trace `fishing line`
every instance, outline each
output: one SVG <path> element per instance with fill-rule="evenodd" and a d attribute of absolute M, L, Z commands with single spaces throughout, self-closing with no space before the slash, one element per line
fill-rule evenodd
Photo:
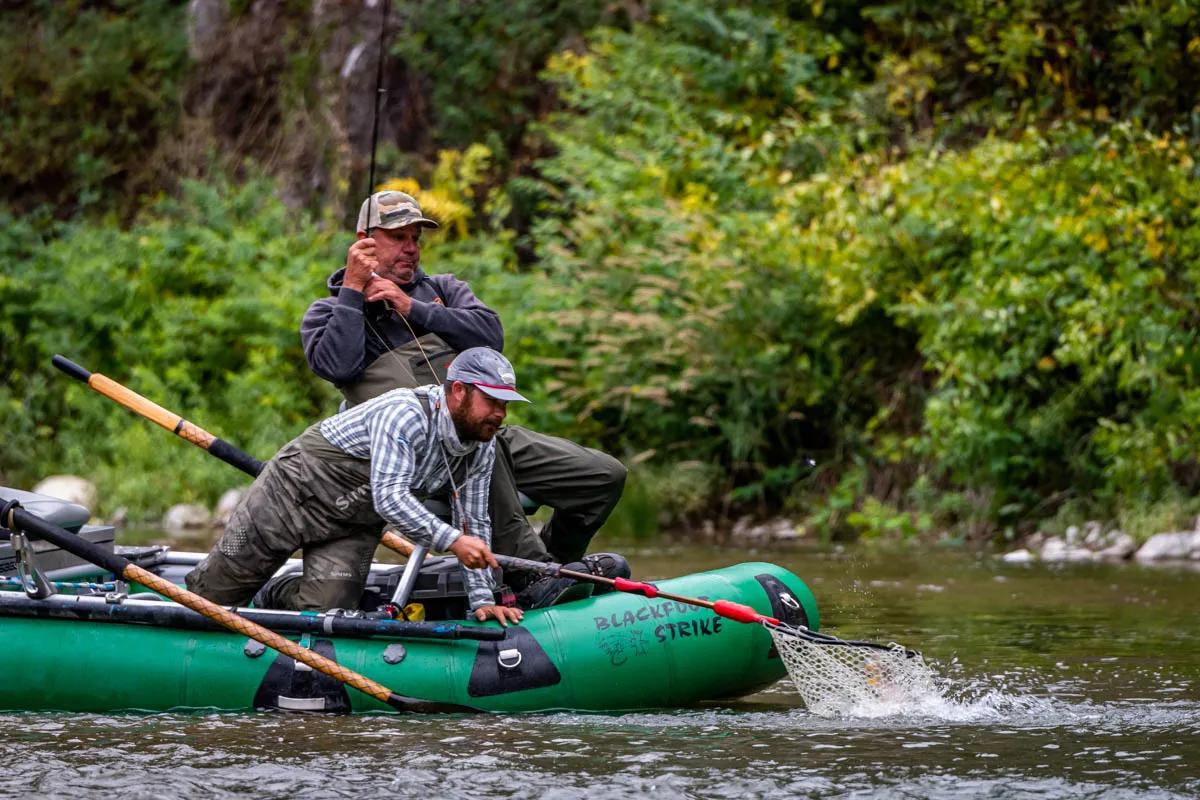
<path fill-rule="evenodd" d="M 371 150 L 368 183 L 368 198 L 366 236 L 371 238 L 375 228 L 370 224 L 374 208 L 375 173 L 381 99 L 386 90 L 383 86 L 387 20 L 391 0 L 384 0 L 379 36 L 372 129 Z M 432 434 L 436 439 L 451 489 L 451 497 L 464 534 L 468 532 L 467 518 L 462 507 L 460 492 L 440 436 L 433 429 Z M 432 375 L 436 378 L 437 374 L 423 346 L 405 315 L 396 312 L 407 328 Z M 368 328 L 379 340 L 387 352 L 403 367 L 402 362 L 391 346 L 389 341 L 373 326 L 368 315 L 364 314 L 364 319 Z M 440 409 L 442 404 L 439 400 L 435 405 L 435 415 Z M 383 280 L 376 272 L 372 270 L 372 277 Z M 431 418 L 431 425 L 437 424 Z"/>

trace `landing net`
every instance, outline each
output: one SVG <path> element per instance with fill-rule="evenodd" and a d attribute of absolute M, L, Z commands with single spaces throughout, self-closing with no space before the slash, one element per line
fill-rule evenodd
<path fill-rule="evenodd" d="M 910 710 L 925 700 L 938 696 L 933 673 L 920 655 L 897 644 L 882 646 L 850 642 L 807 631 L 767 625 L 776 647 L 786 666 L 790 678 L 810 711 L 820 716 L 873 716 Z"/>

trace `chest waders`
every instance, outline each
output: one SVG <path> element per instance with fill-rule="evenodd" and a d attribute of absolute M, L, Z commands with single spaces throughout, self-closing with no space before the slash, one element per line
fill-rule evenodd
<path fill-rule="evenodd" d="M 519 426 L 504 425 L 496 434 L 496 459 L 489 491 L 489 514 L 492 530 L 492 549 L 498 553 L 531 560 L 569 562 L 582 558 L 590 541 L 618 503 L 627 473 L 621 463 L 605 453 Z M 350 407 L 395 388 L 411 388 L 429 383 L 444 383 L 449 364 L 458 353 L 440 337 L 430 333 L 384 352 L 365 369 L 357 381 L 339 388 Z M 540 504 L 555 510 L 539 536 L 530 525 L 526 515 Z M 365 320 L 366 335 L 388 344 L 379 327 L 368 316 Z M 518 586 L 528 577 L 517 572 L 510 581 Z M 422 347 L 434 368 L 432 373 L 422 353 Z M 522 491 L 528 495 L 529 503 L 524 502 Z"/>
<path fill-rule="evenodd" d="M 349 455 L 326 440 L 315 424 L 272 457 L 231 517 L 223 535 L 203 562 L 185 578 L 190 589 L 222 605 L 246 605 L 253 597 L 257 606 L 298 610 L 325 610 L 331 608 L 357 608 L 385 523 L 376 512 L 370 484 L 370 460 Z M 268 581 L 296 550 L 303 550 L 303 572 Z M 416 394 L 429 422 L 430 436 L 437 436 L 427 396 Z M 455 474 L 466 474 L 471 458 L 461 457 L 450 462 Z M 416 489 L 413 495 L 423 500 L 427 493 Z"/>
<path fill-rule="evenodd" d="M 385 351 L 366 368 L 356 382 L 338 388 L 346 399 L 346 407 L 352 407 L 393 389 L 400 388 L 411 388 L 432 384 L 441 384 L 445 381 L 448 367 L 458 353 L 436 334 L 428 333 L 419 338 Z M 367 325 L 367 335 L 382 337 L 376 331 L 375 326 Z"/>

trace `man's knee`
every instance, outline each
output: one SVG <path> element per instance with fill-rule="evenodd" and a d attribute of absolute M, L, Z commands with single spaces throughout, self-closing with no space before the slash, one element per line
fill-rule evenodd
<path fill-rule="evenodd" d="M 335 608 L 348 609 L 359 609 L 366 580 L 300 579 L 279 598 L 280 607 L 298 611 L 324 611 Z"/>
<path fill-rule="evenodd" d="M 188 590 L 220 605 L 247 605 L 260 587 L 270 576 L 273 567 L 264 565 L 263 570 L 255 570 L 252 565 L 231 560 L 218 550 L 214 549 L 190 572 L 185 576 L 185 585 Z"/>
<path fill-rule="evenodd" d="M 605 488 L 608 494 L 619 497 L 623 490 L 627 477 L 627 469 L 618 459 L 599 451 L 593 451 L 596 457 L 595 466 L 598 483 Z"/>

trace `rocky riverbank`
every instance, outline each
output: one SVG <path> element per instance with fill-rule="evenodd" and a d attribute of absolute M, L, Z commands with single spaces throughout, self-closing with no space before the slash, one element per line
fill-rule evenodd
<path fill-rule="evenodd" d="M 1096 521 L 1070 527 L 1060 536 L 1037 533 L 1025 539 L 1019 548 L 999 556 L 1008 563 L 1106 561 L 1133 560 L 1143 562 L 1183 560 L 1200 561 L 1200 517 L 1193 530 L 1160 532 L 1139 543 L 1129 534 Z M 779 546 L 797 543 L 807 537 L 802 525 L 783 517 L 760 520 L 742 516 L 728 529 L 721 529 L 709 520 L 697 531 L 701 540 L 739 546 Z M 206 530 L 221 530 L 242 496 L 243 490 L 232 489 L 224 493 L 214 508 L 196 504 L 180 504 L 170 507 L 157 524 L 172 538 L 186 538 Z M 76 476 L 58 475 L 44 479 L 32 491 L 56 497 L 91 508 L 95 506 L 97 495 L 96 487 L 85 479 Z M 128 512 L 119 509 L 105 522 L 120 526 L 128 523 Z"/>

